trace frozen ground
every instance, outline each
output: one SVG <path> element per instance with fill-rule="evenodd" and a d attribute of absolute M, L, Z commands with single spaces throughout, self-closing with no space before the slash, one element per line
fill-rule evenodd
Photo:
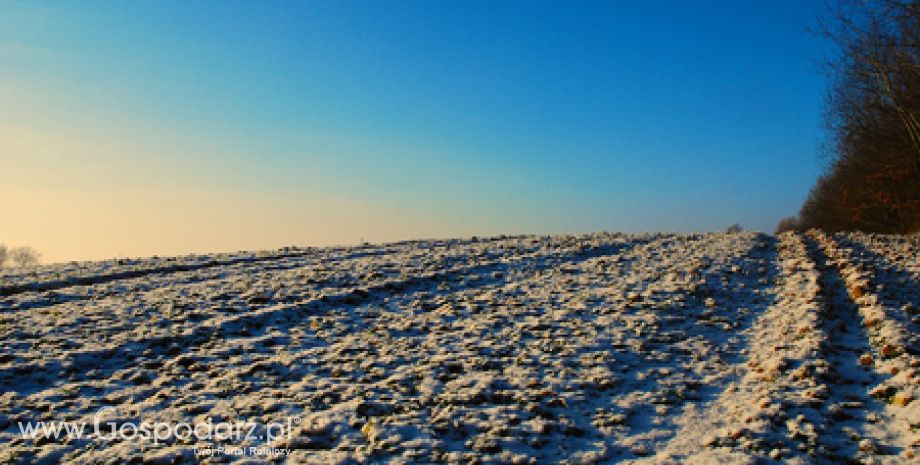
<path fill-rule="evenodd" d="M 407 242 L 381 245 L 69 264 L 0 274 L 0 463 L 221 463 L 225 462 L 542 464 L 547 463 L 920 463 L 920 237 L 811 234 L 772 236 L 754 234 L 522 236 L 469 240 Z M 195 446 L 216 446 L 215 440 L 169 439 L 156 444 L 146 439 L 111 440 L 98 437 L 23 438 L 19 425 L 43 422 L 91 422 L 106 405 L 105 423 L 244 423 L 256 425 L 257 436 L 230 445 L 265 445 L 265 424 L 289 424 L 291 430 L 267 445 L 290 450 L 290 455 L 195 455 Z"/>

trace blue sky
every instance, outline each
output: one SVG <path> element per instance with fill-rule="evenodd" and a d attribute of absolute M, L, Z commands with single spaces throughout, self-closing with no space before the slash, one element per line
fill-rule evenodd
<path fill-rule="evenodd" d="M 779 217 L 795 213 L 820 168 L 817 155 L 822 136 L 821 108 L 826 84 L 819 65 L 828 47 L 806 30 L 823 8 L 818 0 L 761 2 L 715 1 L 687 2 L 0 2 L 0 158 L 15 169 L 1 196 L 15 223 L 0 238 L 11 245 L 32 244 L 52 260 L 268 247 L 500 233 L 664 230 L 679 231 L 719 230 L 736 221 L 751 229 L 771 231 Z M 66 219 L 71 229 L 53 228 L 48 216 Z"/>

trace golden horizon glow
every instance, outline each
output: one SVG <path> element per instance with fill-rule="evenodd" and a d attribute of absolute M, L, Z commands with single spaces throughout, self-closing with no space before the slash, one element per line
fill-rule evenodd
<path fill-rule="evenodd" d="M 213 176 L 220 170 L 178 157 L 159 157 L 146 154 L 120 155 L 130 149 L 109 139 L 107 146 L 95 145 L 72 134 L 42 133 L 21 127 L 0 126 L 0 152 L 4 153 L 8 179 L 0 187 L 0 205 L 4 220 L 0 242 L 10 246 L 28 245 L 42 254 L 42 263 L 131 257 L 267 249 L 291 245 L 308 246 L 355 244 L 362 240 L 384 241 L 474 233 L 471 229 L 445 222 L 437 225 L 415 212 L 305 188 L 242 190 Z"/>

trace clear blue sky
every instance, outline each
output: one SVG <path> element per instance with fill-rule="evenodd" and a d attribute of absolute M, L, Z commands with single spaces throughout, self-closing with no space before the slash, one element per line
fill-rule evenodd
<path fill-rule="evenodd" d="M 15 169 L 2 197 L 17 226 L 7 229 L 7 244 L 30 243 L 58 259 L 331 243 L 493 233 L 674 230 L 716 230 L 738 221 L 748 228 L 771 231 L 779 217 L 795 213 L 817 174 L 825 81 L 818 66 L 828 47 L 807 31 L 824 3 L 815 1 L 460 2 L 403 1 L 353 2 L 0 2 L 0 158 Z M 68 231 L 53 227 L 47 216 L 59 217 L 73 225 Z"/>

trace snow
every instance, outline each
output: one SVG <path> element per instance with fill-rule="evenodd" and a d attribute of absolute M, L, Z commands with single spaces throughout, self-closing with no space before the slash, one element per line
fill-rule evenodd
<path fill-rule="evenodd" d="M 356 247 L 317 248 L 66 264 L 0 273 L 0 463 L 171 463 L 278 462 L 299 463 L 738 463 L 910 463 L 920 451 L 917 305 L 920 301 L 920 239 L 856 234 L 831 236 L 815 231 L 805 234 L 592 234 L 573 236 L 509 236 L 464 240 L 416 241 Z M 215 446 L 213 442 L 23 439 L 16 423 L 32 421 L 91 421 L 101 406 L 115 406 L 119 421 L 255 422 L 261 425 L 298 418 L 293 434 L 267 445 L 258 440 L 236 444 L 292 449 L 290 456 L 193 456 L 193 446 Z"/>

